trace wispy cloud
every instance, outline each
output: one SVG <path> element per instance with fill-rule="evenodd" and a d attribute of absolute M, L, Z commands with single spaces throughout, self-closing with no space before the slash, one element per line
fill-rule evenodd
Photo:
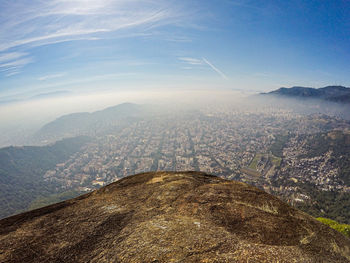
<path fill-rule="evenodd" d="M 79 41 L 96 41 L 106 39 L 114 39 L 132 37 L 149 37 L 161 35 L 161 27 L 169 24 L 177 26 L 184 23 L 185 12 L 180 12 L 181 6 L 170 0 L 52 0 L 48 1 L 38 0 L 31 0 L 30 4 L 21 0 L 12 0 L 10 1 L 0 1 L 0 72 L 4 72 L 3 75 L 8 77 L 20 73 L 27 64 L 41 61 L 37 58 L 38 48 L 34 53 L 34 48 L 66 42 Z M 45 73 L 48 75 L 38 78 L 39 81 L 60 77 L 53 73 Z M 185 36 L 178 38 L 174 35 L 171 39 L 163 39 L 170 41 L 188 41 Z M 164 37 L 171 35 L 164 33 Z"/>
<path fill-rule="evenodd" d="M 205 64 L 203 62 L 203 60 L 195 58 L 187 57 L 180 57 L 179 60 L 188 64 L 193 65 L 201 65 Z"/>
<path fill-rule="evenodd" d="M 27 57 L 28 53 L 18 52 L 7 52 L 9 53 L 4 53 L 0 54 L 0 71 L 5 72 L 7 77 L 15 75 L 19 73 L 20 73 L 21 68 L 34 61 L 32 57 Z"/>
<path fill-rule="evenodd" d="M 62 77 L 66 75 L 66 73 L 57 73 L 55 74 L 47 75 L 39 77 L 38 80 L 43 81 L 51 79 L 54 79 Z"/>
<path fill-rule="evenodd" d="M 8 53 L 0 54 L 0 63 L 1 63 L 14 60 L 17 59 L 18 59 L 27 55 L 28 55 L 27 53 L 19 52 L 10 52 Z"/>
<path fill-rule="evenodd" d="M 227 80 L 228 80 L 228 77 L 220 70 L 216 67 L 210 62 L 205 58 L 202 58 L 204 62 L 208 65 L 223 78 Z"/>
<path fill-rule="evenodd" d="M 19 74 L 21 72 L 19 71 L 12 71 L 4 75 L 7 77 L 8 77 Z"/>
<path fill-rule="evenodd" d="M 179 57 L 178 59 L 181 61 L 193 66 L 201 66 L 205 65 L 208 66 L 214 71 L 220 75 L 223 79 L 228 80 L 228 77 L 220 70 L 205 58 L 204 57 L 201 59 L 189 57 Z M 185 69 L 191 69 L 194 67 L 182 67 Z"/>
<path fill-rule="evenodd" d="M 0 68 L 6 70 L 14 68 L 19 68 L 24 66 L 28 64 L 33 62 L 33 59 L 29 57 L 25 57 L 27 58 L 23 58 L 0 64 Z"/>
<path fill-rule="evenodd" d="M 60 42 L 71 41 L 77 39 L 89 39 L 94 36 L 117 31 L 129 28 L 143 27 L 155 27 L 167 23 L 180 15 L 171 9 L 168 2 L 164 0 L 155 1 L 149 0 L 57 0 L 48 1 L 34 0 L 29 4 L 22 1 L 14 0 L 0 3 L 1 14 L 0 19 L 0 39 L 4 39 L 0 45 L 0 51 L 5 51 L 15 47 L 26 45 L 43 45 Z"/>

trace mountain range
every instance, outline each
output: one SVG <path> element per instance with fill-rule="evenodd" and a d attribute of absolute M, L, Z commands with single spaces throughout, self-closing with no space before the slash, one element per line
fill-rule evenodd
<path fill-rule="evenodd" d="M 185 262 L 337 262 L 341 263 L 350 262 L 350 240 L 341 234 L 302 212 L 288 205 L 277 198 L 249 185 L 239 182 L 226 180 L 199 172 L 150 172 L 127 177 L 95 191 L 73 199 L 0 220 L 0 262 L 7 262 Z"/>
<path fill-rule="evenodd" d="M 266 93 L 260 93 L 263 95 L 271 95 L 287 97 L 295 97 L 309 99 L 318 99 L 335 102 L 344 103 L 350 103 L 350 88 L 342 86 L 328 86 L 321 88 L 316 88 L 304 87 L 294 86 L 296 87 L 287 88 L 283 87 L 273 91 Z"/>

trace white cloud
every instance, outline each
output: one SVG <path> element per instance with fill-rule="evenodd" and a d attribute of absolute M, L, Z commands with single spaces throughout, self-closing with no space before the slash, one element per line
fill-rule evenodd
<path fill-rule="evenodd" d="M 20 69 L 34 61 L 32 57 L 26 57 L 27 53 L 13 52 L 9 52 L 11 53 L 6 53 L 0 54 L 0 71 L 3 72 L 8 72 L 4 75 L 8 77 L 9 77 L 20 73 Z"/>
<path fill-rule="evenodd" d="M 203 57 L 203 61 L 208 65 L 223 78 L 227 80 L 228 80 L 228 77 L 220 70 L 216 67 L 210 62 L 206 59 L 204 58 Z"/>
<path fill-rule="evenodd" d="M 26 45 L 42 45 L 79 39 L 90 39 L 99 35 L 118 31 L 123 29 L 144 27 L 145 31 L 149 27 L 156 27 L 177 20 L 181 15 L 173 10 L 168 1 L 162 0 L 155 1 L 149 0 L 59 0 L 50 1 L 34 0 L 29 3 L 23 1 L 16 0 L 12 1 L 7 1 L 0 5 L 1 12 L 0 21 L 0 38 L 7 41 L 0 41 L 0 51 L 5 51 L 15 47 Z"/>
<path fill-rule="evenodd" d="M 201 66 L 205 65 L 208 66 L 214 71 L 220 75 L 223 79 L 228 80 L 228 77 L 220 70 L 205 58 L 200 59 L 196 58 L 188 57 L 179 57 L 178 59 L 181 61 L 186 63 L 187 64 L 195 66 Z M 190 69 L 193 67 L 182 67 L 185 69 Z"/>
<path fill-rule="evenodd" d="M 10 52 L 8 53 L 0 54 L 0 64 L 4 62 L 11 61 L 17 59 L 18 59 L 27 55 L 28 55 L 28 53 L 20 52 Z"/>
<path fill-rule="evenodd" d="M 7 68 L 22 67 L 28 64 L 33 62 L 33 59 L 29 57 L 25 57 L 27 58 L 22 58 L 17 60 L 9 61 L 11 62 L 2 63 L 0 64 L 0 68 Z"/>
<path fill-rule="evenodd" d="M 21 72 L 19 71 L 13 71 L 8 73 L 4 76 L 8 77 L 19 74 Z"/>
<path fill-rule="evenodd" d="M 56 73 L 58 74 L 54 74 L 42 76 L 38 78 L 38 80 L 43 81 L 51 79 L 59 78 L 64 76 L 67 74 L 65 73 Z"/>
<path fill-rule="evenodd" d="M 193 65 L 204 65 L 203 60 L 195 58 L 187 57 L 180 57 L 179 60 L 188 64 Z"/>

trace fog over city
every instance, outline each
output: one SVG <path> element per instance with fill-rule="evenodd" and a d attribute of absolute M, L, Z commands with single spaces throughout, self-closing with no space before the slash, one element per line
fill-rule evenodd
<path fill-rule="evenodd" d="M 250 111 L 262 112 L 268 110 L 287 109 L 293 112 L 301 114 L 306 114 L 317 113 L 349 119 L 349 115 L 348 106 L 343 104 L 321 101 L 322 100 L 301 101 L 297 99 L 269 96 L 269 97 L 250 92 L 223 90 L 216 91 L 212 90 L 181 90 L 173 92 L 168 90 L 150 90 L 146 91 L 122 92 L 93 93 L 85 95 L 64 94 L 60 95 L 53 94 L 52 96 L 46 95 L 41 98 L 36 98 L 26 101 L 21 101 L 9 103 L 4 103 L 0 105 L 1 119 L 0 130 L 2 135 L 0 143 L 1 146 L 16 145 L 23 145 L 34 144 L 30 137 L 46 124 L 64 115 L 82 112 L 92 112 L 97 111 L 123 103 L 148 104 L 158 106 L 160 111 L 163 109 L 171 109 L 172 111 L 185 110 L 195 110 L 219 112 L 224 110 L 243 111 L 241 112 Z"/>
<path fill-rule="evenodd" d="M 123 103 L 129 102 L 139 104 L 152 104 L 175 110 L 187 108 L 204 108 L 217 103 L 218 105 L 227 104 L 237 105 L 246 95 L 240 92 L 230 91 L 218 91 L 208 90 L 204 91 L 196 90 L 181 91 L 159 90 L 150 90 L 142 91 L 120 92 L 90 93 L 85 95 L 63 94 L 59 96 L 55 94 L 51 96 L 46 96 L 42 98 L 34 98 L 30 100 L 7 103 L 0 104 L 1 119 L 0 130 L 2 134 L 1 145 L 25 145 L 32 142 L 26 139 L 44 125 L 64 115 L 81 112 L 92 112 L 100 110 Z"/>

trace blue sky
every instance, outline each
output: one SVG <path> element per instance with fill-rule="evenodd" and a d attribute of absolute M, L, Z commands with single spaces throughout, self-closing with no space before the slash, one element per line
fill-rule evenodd
<path fill-rule="evenodd" d="M 331 84 L 350 86 L 350 0 L 291 1 L 199 0 L 47 0 L 0 0 L 0 100 L 19 98 L 29 98 L 38 94 L 61 91 L 76 93 L 85 93 L 111 90 L 166 89 L 235 89 L 265 91 L 280 87 L 298 85 L 319 87 Z"/>

